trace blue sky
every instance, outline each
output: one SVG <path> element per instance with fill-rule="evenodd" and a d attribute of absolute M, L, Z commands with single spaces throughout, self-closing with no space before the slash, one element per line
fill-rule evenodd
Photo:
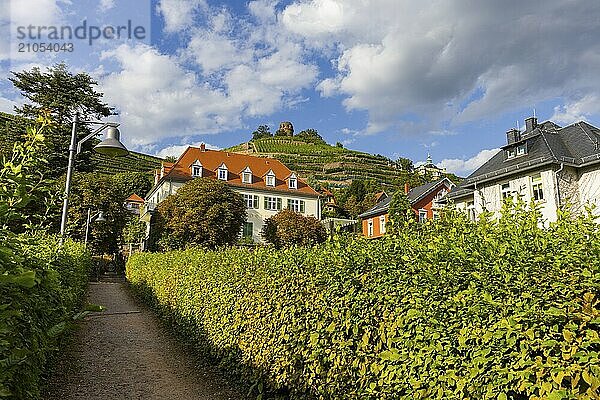
<path fill-rule="evenodd" d="M 600 2 L 589 0 L 505 1 L 501 2 L 380 0 L 266 0 L 240 1 L 180 0 L 79 0 L 0 0 L 3 39 L 0 49 L 0 110 L 9 111 L 22 100 L 6 80 L 10 70 L 21 70 L 65 60 L 74 72 L 85 71 L 95 78 L 110 105 L 118 108 L 124 141 L 131 149 L 159 155 L 175 155 L 188 145 L 203 142 L 222 148 L 246 141 L 257 125 L 268 124 L 274 132 L 281 121 L 292 121 L 296 130 L 316 128 L 329 143 L 341 142 L 350 148 L 395 158 L 402 156 L 420 162 L 430 152 L 435 162 L 460 175 L 467 175 L 505 143 L 504 132 L 535 112 L 540 120 L 552 119 L 563 126 L 582 119 L 600 126 L 600 40 Z M 18 45 L 37 41 L 17 37 L 17 26 L 79 26 L 82 22 L 103 28 L 131 23 L 144 28 L 145 38 L 98 39 L 94 41 L 74 39 L 75 52 L 18 52 Z"/>

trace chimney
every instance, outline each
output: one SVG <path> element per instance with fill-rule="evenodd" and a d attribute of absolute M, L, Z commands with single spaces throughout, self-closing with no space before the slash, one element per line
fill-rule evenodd
<path fill-rule="evenodd" d="M 205 152 L 206 150 L 206 148 L 205 143 L 201 143 L 200 148 L 201 152 Z"/>
<path fill-rule="evenodd" d="M 506 132 L 507 140 L 507 144 L 511 144 L 517 142 L 521 140 L 521 131 L 516 128 L 512 128 Z"/>
<path fill-rule="evenodd" d="M 525 133 L 528 134 L 532 132 L 537 126 L 537 118 L 534 116 L 530 117 L 525 119 L 526 130 Z"/>
<path fill-rule="evenodd" d="M 410 187 L 408 182 L 406 182 L 404 186 L 404 190 L 405 194 L 408 194 L 410 190 Z"/>

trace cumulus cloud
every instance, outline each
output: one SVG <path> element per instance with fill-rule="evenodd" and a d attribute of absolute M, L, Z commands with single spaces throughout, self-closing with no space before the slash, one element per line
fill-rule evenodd
<path fill-rule="evenodd" d="M 568 103 L 562 106 L 558 106 L 554 108 L 554 113 L 550 120 L 567 125 L 580 121 L 587 121 L 590 116 L 596 114 L 600 113 L 600 98 L 595 94 L 588 94 L 582 98 Z"/>
<path fill-rule="evenodd" d="M 178 158 L 188 147 L 200 147 L 204 143 L 207 149 L 214 150 L 221 150 L 221 148 L 213 145 L 202 142 L 193 142 L 193 143 L 177 145 L 172 145 L 162 148 L 155 154 L 159 157 L 164 158 L 169 156 Z"/>
<path fill-rule="evenodd" d="M 367 1 L 361 0 L 297 0 L 283 10 L 281 21 L 289 31 L 302 37 L 307 45 L 317 50 L 331 51 L 331 42 L 337 46 L 333 57 L 334 76 L 325 77 L 317 86 L 323 96 L 342 96 L 347 110 L 366 110 L 369 114 L 368 131 L 373 132 L 400 127 L 402 119 L 408 114 L 421 116 L 435 126 L 442 120 L 457 123 L 493 116 L 509 110 L 564 96 L 577 98 L 600 91 L 600 78 L 596 72 L 600 64 L 600 43 L 596 39 L 600 34 L 600 26 L 595 22 L 600 14 L 600 3 L 592 0 L 573 2 L 550 0 L 541 5 L 538 1 L 478 2 L 475 6 L 471 1 L 459 0 L 446 2 L 398 0 Z"/>
<path fill-rule="evenodd" d="M 443 159 L 438 165 L 438 167 L 446 168 L 447 172 L 453 173 L 459 176 L 467 176 L 470 174 L 494 156 L 500 149 L 496 148 L 497 149 L 488 149 L 480 151 L 479 153 L 472 157 L 467 159 Z"/>
<path fill-rule="evenodd" d="M 208 7 L 205 0 L 160 0 L 157 6 L 157 12 L 163 16 L 165 24 L 165 32 L 176 32 L 190 27 L 194 21 L 194 17 L 199 10 L 205 9 Z"/>

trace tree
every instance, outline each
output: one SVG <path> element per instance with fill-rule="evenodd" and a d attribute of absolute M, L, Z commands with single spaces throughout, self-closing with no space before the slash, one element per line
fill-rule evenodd
<path fill-rule="evenodd" d="M 122 201 L 123 201 L 132 194 L 136 194 L 142 197 L 149 192 L 153 185 L 153 183 L 151 175 L 147 173 L 137 172 L 126 172 L 122 173 L 119 173 L 113 176 L 113 181 L 119 193 L 119 198 L 123 197 Z"/>
<path fill-rule="evenodd" d="M 124 243 L 140 243 L 144 238 L 146 234 L 146 224 L 139 219 L 136 214 L 128 218 L 123 230 L 123 239 Z"/>
<path fill-rule="evenodd" d="M 396 163 L 400 166 L 401 170 L 408 172 L 412 172 L 414 169 L 413 161 L 408 158 L 400 157 L 399 157 Z"/>
<path fill-rule="evenodd" d="M 313 217 L 308 217 L 293 211 L 286 209 L 267 219 L 261 233 L 264 239 L 278 248 L 295 245 L 308 246 L 324 242 L 327 237 L 327 233 L 320 221 Z"/>
<path fill-rule="evenodd" d="M 164 158 L 164 160 L 165 162 L 174 163 L 178 160 L 178 157 L 172 156 L 168 156 Z"/>
<path fill-rule="evenodd" d="M 389 218 L 394 224 L 398 224 L 407 221 L 411 219 L 415 219 L 415 215 L 413 211 L 409 200 L 407 196 L 403 190 L 397 190 L 393 195 L 390 201 L 389 212 Z"/>
<path fill-rule="evenodd" d="M 336 145 L 334 145 L 338 148 L 344 148 L 343 144 L 340 142 L 336 142 Z"/>
<path fill-rule="evenodd" d="M 93 88 L 98 84 L 86 73 L 72 74 L 65 64 L 61 63 L 42 71 L 37 66 L 28 71 L 12 72 L 13 76 L 9 79 L 13 84 L 29 102 L 19 107 L 15 107 L 15 111 L 21 116 L 30 120 L 35 120 L 43 110 L 47 110 L 56 125 L 45 134 L 47 151 L 44 155 L 48 162 L 47 177 L 55 178 L 61 175 L 66 171 L 71 133 L 71 124 L 76 111 L 80 114 L 81 119 L 98 119 L 111 115 L 114 110 L 101 100 L 103 95 Z M 94 141 L 87 141 L 83 147 L 83 152 L 78 155 L 76 167 L 81 171 L 92 171 L 90 156 Z M 81 123 L 78 132 L 79 139 L 88 134 L 91 130 Z"/>
<path fill-rule="evenodd" d="M 199 245 L 214 248 L 218 246 L 232 244 L 237 242 L 242 226 L 246 219 L 246 207 L 242 196 L 234 191 L 226 183 L 210 178 L 196 178 L 178 189 L 177 193 L 166 198 L 158 207 L 158 218 L 156 227 L 160 233 L 159 245 L 162 249 L 181 248 L 191 245 Z"/>
<path fill-rule="evenodd" d="M 325 142 L 321 136 L 319 135 L 317 130 L 310 128 L 305 130 L 304 130 L 299 133 L 295 136 L 295 138 L 311 143 L 325 143 Z"/>
<path fill-rule="evenodd" d="M 271 134 L 269 126 L 265 125 L 261 125 L 252 133 L 253 137 L 252 140 L 255 140 L 263 138 L 272 137 L 273 135 Z"/>

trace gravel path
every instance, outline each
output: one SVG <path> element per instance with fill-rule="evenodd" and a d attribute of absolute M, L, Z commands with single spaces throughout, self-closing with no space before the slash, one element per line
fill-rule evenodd
<path fill-rule="evenodd" d="M 229 382 L 216 368 L 192 356 L 159 322 L 150 310 L 134 300 L 123 282 L 90 282 L 87 302 L 106 306 L 105 312 L 92 314 L 82 321 L 73 341 L 68 347 L 50 379 L 44 398 L 65 400 L 78 399 L 146 399 L 209 400 L 241 399 L 245 398 L 239 385 Z"/>

